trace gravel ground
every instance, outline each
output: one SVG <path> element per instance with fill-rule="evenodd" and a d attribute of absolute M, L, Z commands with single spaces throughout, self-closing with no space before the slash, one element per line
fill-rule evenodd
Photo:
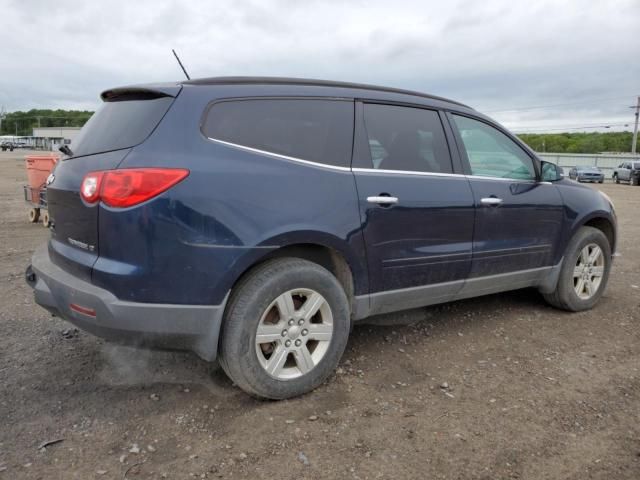
<path fill-rule="evenodd" d="M 604 297 L 594 310 L 573 315 L 549 308 L 535 290 L 524 290 L 379 317 L 379 324 L 356 327 L 339 370 L 320 389 L 299 399 L 277 402 L 256 401 L 238 390 L 221 374 L 191 354 L 137 350 L 112 345 L 80 331 L 36 306 L 22 275 L 32 252 L 49 235 L 41 225 L 28 224 L 21 188 L 26 176 L 21 152 L 0 153 L 0 333 L 0 478 L 84 479 L 97 478 L 271 478 L 588 479 L 640 479 L 640 259 L 640 188 L 613 184 L 595 185 L 610 195 L 616 204 L 620 223 L 619 253 Z M 42 449 L 43 442 L 61 440 Z"/>

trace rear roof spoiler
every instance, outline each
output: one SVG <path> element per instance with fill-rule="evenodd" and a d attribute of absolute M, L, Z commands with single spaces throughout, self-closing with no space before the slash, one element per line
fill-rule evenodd
<path fill-rule="evenodd" d="M 182 88 L 180 84 L 157 84 L 155 85 L 129 86 L 110 89 L 101 93 L 100 97 L 105 102 L 111 102 L 133 100 L 148 100 L 166 97 L 176 97 Z"/>

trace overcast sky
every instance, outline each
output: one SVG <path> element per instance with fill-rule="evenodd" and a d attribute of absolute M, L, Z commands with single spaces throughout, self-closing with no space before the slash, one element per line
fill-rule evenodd
<path fill-rule="evenodd" d="M 118 85 L 183 79 L 170 48 L 177 50 L 192 77 L 235 75 L 266 75 L 304 77 L 362 82 L 413 89 L 460 100 L 498 119 L 512 129 L 572 127 L 633 123 L 631 106 L 640 91 L 640 0 L 576 1 L 451 0 L 445 1 L 314 1 L 310 0 L 218 1 L 109 0 L 104 2 L 59 0 L 0 0 L 0 103 L 9 111 L 37 108 L 67 108 L 96 109 L 100 91 Z"/>

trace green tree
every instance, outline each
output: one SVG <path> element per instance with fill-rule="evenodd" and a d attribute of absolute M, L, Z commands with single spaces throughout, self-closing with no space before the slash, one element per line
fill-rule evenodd
<path fill-rule="evenodd" d="M 73 127 L 82 127 L 94 112 L 89 111 L 38 109 L 33 109 L 28 111 L 19 111 L 7 113 L 2 122 L 2 127 L 0 131 L 0 135 L 32 136 L 34 127 L 62 127 L 66 126 Z"/>
<path fill-rule="evenodd" d="M 620 152 L 631 152 L 632 132 L 624 131 L 626 132 L 602 132 L 580 133 L 562 133 L 519 134 L 519 138 L 536 151 L 540 152 L 567 153 L 583 153 Z"/>

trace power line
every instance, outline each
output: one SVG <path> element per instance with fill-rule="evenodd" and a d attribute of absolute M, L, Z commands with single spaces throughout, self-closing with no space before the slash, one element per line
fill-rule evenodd
<path fill-rule="evenodd" d="M 628 121 L 625 123 L 617 123 L 595 124 L 576 126 L 538 127 L 528 127 L 512 128 L 513 131 L 520 133 L 542 133 L 556 131 L 561 131 L 580 130 L 601 128 L 602 129 L 608 129 L 614 127 L 627 127 L 630 125 Z"/>
<path fill-rule="evenodd" d="M 522 107 L 516 107 L 511 109 L 497 110 L 493 110 L 485 111 L 482 113 L 499 113 L 514 112 L 531 110 L 540 109 L 553 108 L 565 106 L 585 104 L 590 104 L 614 100 L 625 99 L 632 95 L 626 95 L 628 96 L 623 96 L 604 98 L 570 102 L 557 104 L 541 105 Z"/>
<path fill-rule="evenodd" d="M 542 125 L 520 126 L 511 128 L 530 129 L 553 128 L 568 128 L 597 127 L 601 127 L 609 125 L 626 125 L 630 122 L 624 122 L 617 118 L 616 120 L 593 123 L 580 123 L 562 124 Z"/>

